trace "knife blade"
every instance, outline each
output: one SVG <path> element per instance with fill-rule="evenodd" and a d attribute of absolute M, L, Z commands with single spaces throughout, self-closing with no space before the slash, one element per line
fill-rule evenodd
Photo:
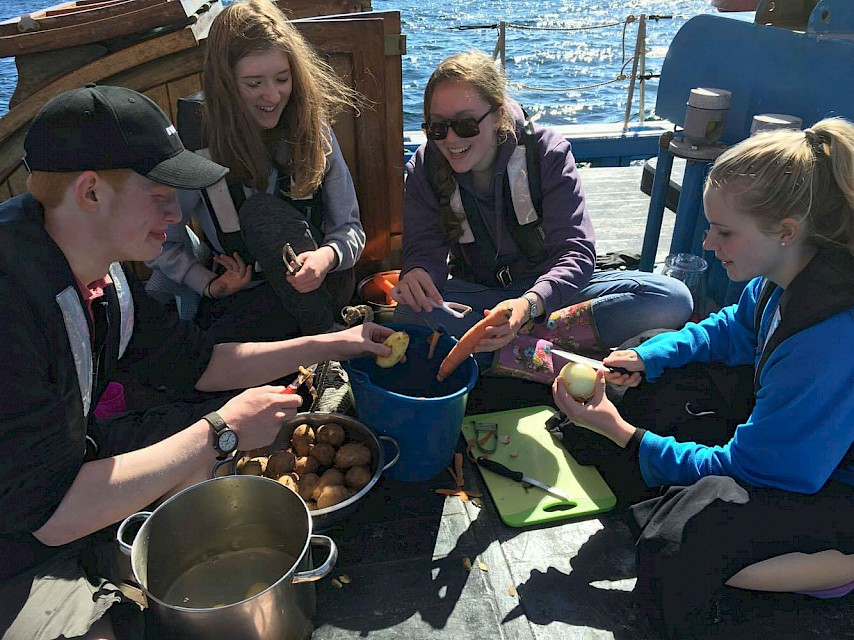
<path fill-rule="evenodd" d="M 628 375 L 630 375 L 632 372 L 622 367 L 612 367 L 604 364 L 602 361 L 576 354 L 558 349 L 551 348 L 551 353 L 572 362 L 585 364 L 595 369 L 607 372 L 613 372 Z"/>
<path fill-rule="evenodd" d="M 519 471 L 515 471 L 496 461 L 485 458 L 481 456 L 476 459 L 477 464 L 495 473 L 520 483 L 525 483 L 539 488 L 567 502 L 575 502 L 571 496 L 559 489 L 549 485 L 541 481 L 526 475 Z"/>

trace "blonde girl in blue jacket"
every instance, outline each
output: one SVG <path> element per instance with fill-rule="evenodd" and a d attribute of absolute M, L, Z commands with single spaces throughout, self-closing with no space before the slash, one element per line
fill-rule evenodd
<path fill-rule="evenodd" d="M 704 203 L 709 226 L 703 249 L 714 252 L 733 281 L 749 281 L 738 303 L 680 331 L 660 335 L 632 350 L 613 352 L 604 363 L 634 371 L 630 376 L 607 374 L 612 381 L 638 386 L 643 375 L 651 385 L 628 391 L 620 411 L 605 397 L 605 378 L 599 372 L 597 392 L 588 403 L 576 402 L 560 379 L 553 384 L 554 400 L 578 427 L 567 432 L 582 456 L 594 449 L 591 460 L 618 490 L 636 498 L 653 497 L 630 507 L 630 523 L 638 538 L 638 583 L 636 591 L 666 636 L 686 633 L 684 617 L 726 586 L 752 588 L 762 561 L 785 558 L 798 568 L 809 553 L 828 560 L 829 572 L 776 572 L 777 583 L 762 588 L 783 591 L 847 590 L 854 586 L 854 371 L 850 348 L 854 338 L 854 125 L 842 119 L 824 119 L 804 131 L 783 130 L 759 134 L 730 148 L 715 162 L 705 186 Z M 687 419 L 660 424 L 633 404 L 633 394 L 645 394 L 647 407 L 689 380 L 691 373 L 712 367 L 746 368 L 750 376 L 735 389 L 753 386 L 754 394 L 728 438 L 710 447 Z"/>

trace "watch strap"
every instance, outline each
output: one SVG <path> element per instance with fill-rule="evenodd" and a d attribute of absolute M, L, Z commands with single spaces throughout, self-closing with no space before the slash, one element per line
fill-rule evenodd
<path fill-rule="evenodd" d="M 530 320 L 535 320 L 541 315 L 541 311 L 540 306 L 538 302 L 537 296 L 531 292 L 525 292 L 522 297 L 530 302 Z"/>
<path fill-rule="evenodd" d="M 231 452 L 229 451 L 223 451 L 220 446 L 220 437 L 223 432 L 231 429 L 227 423 L 218 413 L 214 411 L 207 414 L 203 417 L 209 424 L 214 433 L 213 438 L 213 445 L 218 454 L 216 459 L 221 460 L 226 458 Z"/>
<path fill-rule="evenodd" d="M 224 419 L 215 411 L 207 414 L 202 418 L 206 420 L 217 435 L 223 431 L 224 429 L 228 428 L 228 425 Z"/>

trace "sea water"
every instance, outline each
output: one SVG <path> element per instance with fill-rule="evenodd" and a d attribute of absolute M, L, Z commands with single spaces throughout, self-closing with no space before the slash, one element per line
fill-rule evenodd
<path fill-rule="evenodd" d="M 371 0 L 376 11 L 400 10 L 407 51 L 402 60 L 404 130 L 420 129 L 424 86 L 436 64 L 452 53 L 477 48 L 492 55 L 497 42 L 499 21 L 506 21 L 506 74 L 511 85 L 510 94 L 532 114 L 540 114 L 541 124 L 585 124 L 622 121 L 626 108 L 628 80 L 614 81 L 621 72 L 630 74 L 638 21 L 627 23 L 630 16 L 651 15 L 670 17 L 649 22 L 647 28 L 646 73 L 658 74 L 671 39 L 686 20 L 698 14 L 715 12 L 709 0 L 495 0 L 484 2 L 469 0 Z M 0 21 L 56 4 L 61 0 L 0 0 Z M 0 117 L 5 113 L 17 79 L 13 58 L 0 59 Z M 648 118 L 654 107 L 657 80 L 646 81 L 644 113 Z M 637 91 L 632 106 L 633 121 L 639 116 Z"/>

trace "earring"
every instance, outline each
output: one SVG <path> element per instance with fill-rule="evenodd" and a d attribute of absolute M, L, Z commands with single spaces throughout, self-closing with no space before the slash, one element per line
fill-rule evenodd
<path fill-rule="evenodd" d="M 782 241 L 781 243 L 780 241 L 780 246 L 783 247 L 784 247 L 788 244 L 784 241 Z"/>

